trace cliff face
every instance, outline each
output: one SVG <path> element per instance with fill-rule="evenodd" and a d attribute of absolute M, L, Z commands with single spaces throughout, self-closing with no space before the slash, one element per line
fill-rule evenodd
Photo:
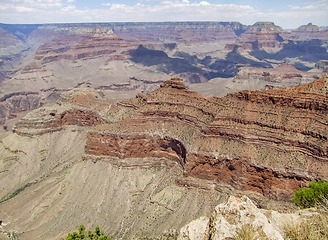
<path fill-rule="evenodd" d="M 299 28 L 292 32 L 284 32 L 280 27 L 268 22 L 260 22 L 248 27 L 237 22 L 168 22 L 164 23 L 107 23 L 93 24 L 89 23 L 77 24 L 16 25 L 0 24 L 0 34 L 3 41 L 0 44 L 0 98 L 12 102 L 9 97 L 15 94 L 15 103 L 18 98 L 32 106 L 38 107 L 48 102 L 54 102 L 60 93 L 79 87 L 89 87 L 115 93 L 120 99 L 132 97 L 139 92 L 150 92 L 157 88 L 159 84 L 174 76 L 182 77 L 187 84 L 204 84 L 212 79 L 236 77 L 237 81 L 227 85 L 223 95 L 227 92 L 249 89 L 266 89 L 304 84 L 314 79 L 310 76 L 298 77 L 305 73 L 297 73 L 293 70 L 288 70 L 290 75 L 283 76 L 274 73 L 270 76 L 257 77 L 259 76 L 244 77 L 244 73 L 249 70 L 257 75 L 253 68 L 245 68 L 238 72 L 239 67 L 261 67 L 270 68 L 286 62 L 294 65 L 297 69 L 307 71 L 314 67 L 315 63 L 323 59 L 328 59 L 325 40 L 327 31 L 310 24 Z M 4 122 L 21 111 L 34 108 L 14 108 L 9 104 L 1 101 L 0 122 Z M 247 79 L 267 79 L 270 83 L 263 85 L 256 80 L 249 85 Z M 270 82 L 283 77 L 284 84 Z M 247 80 L 240 84 L 240 77 Z M 211 88 L 209 83 L 205 88 Z M 263 70 L 263 74 L 270 72 Z M 41 103 L 34 104 L 35 100 Z"/>
<path fill-rule="evenodd" d="M 225 48 L 229 50 L 233 50 L 237 48 L 243 51 L 252 52 L 252 55 L 260 59 L 269 59 L 280 60 L 288 56 L 298 57 L 301 56 L 304 61 L 308 58 L 303 56 L 307 55 L 313 55 L 317 61 L 327 58 L 325 41 L 328 37 L 328 31 L 320 29 L 319 27 L 311 24 L 301 26 L 293 31 L 291 32 L 284 32 L 282 28 L 271 22 L 258 22 L 253 25 L 249 26 L 243 34 L 241 34 L 235 42 L 226 44 Z"/>
<path fill-rule="evenodd" d="M 169 41 L 187 43 L 204 42 L 208 42 L 226 40 L 233 40 L 246 30 L 246 26 L 238 22 L 176 22 L 172 23 L 168 22 L 166 23 L 116 23 L 110 24 L 114 32 L 119 35 L 127 39 L 144 39 L 150 41 Z"/>
<path fill-rule="evenodd" d="M 237 189 L 255 191 L 278 200 L 291 198 L 293 190 L 306 185 L 311 179 L 328 178 L 326 171 L 328 154 L 327 149 L 326 113 L 328 109 L 327 90 L 327 75 L 312 83 L 287 89 L 262 91 L 245 91 L 229 94 L 223 98 L 207 98 L 187 89 L 177 77 L 166 82 L 153 92 L 145 94 L 138 94 L 136 98 L 124 101 L 104 112 L 110 106 L 103 101 L 100 105 L 103 113 L 97 114 L 83 103 L 77 110 L 61 110 L 56 113 L 45 114 L 50 121 L 42 120 L 40 125 L 33 124 L 28 115 L 16 125 L 15 132 L 26 135 L 60 130 L 63 125 L 96 126 L 96 131 L 92 131 L 87 134 L 85 153 L 89 156 L 95 156 L 98 160 L 106 156 L 120 159 L 131 158 L 167 158 L 180 164 L 183 168 L 185 177 L 190 176 L 198 178 L 228 183 Z"/>
<path fill-rule="evenodd" d="M 234 44 L 226 44 L 226 49 L 233 50 L 235 46 L 237 46 L 245 50 L 259 49 L 263 49 L 272 50 L 282 48 L 284 39 L 282 38 L 281 34 L 283 34 L 283 29 L 271 22 L 258 22 L 253 25 L 248 27 L 246 30 L 238 39 Z"/>
<path fill-rule="evenodd" d="M 292 37 L 298 40 L 310 40 L 314 38 L 317 39 L 327 39 L 328 35 L 328 31 L 323 29 L 321 29 L 317 26 L 312 24 L 313 23 L 308 23 L 307 25 L 303 25 L 292 31 L 291 36 L 292 34 Z"/>
<path fill-rule="evenodd" d="M 295 83 L 302 84 L 310 83 L 318 79 L 322 74 L 318 72 L 306 72 L 297 70 L 294 66 L 289 64 L 285 63 L 273 68 L 265 68 L 247 67 L 243 67 L 239 68 L 237 73 L 234 79 L 235 82 L 241 84 L 244 82 L 254 81 L 263 86 L 263 89 L 270 89 L 283 88 L 295 86 Z"/>
<path fill-rule="evenodd" d="M 132 239 L 136 237 L 157 236 L 165 231 L 179 229 L 192 219 L 205 215 L 210 216 L 214 206 L 226 200 L 228 195 L 248 195 L 258 206 L 284 210 L 294 208 L 290 201 L 294 190 L 306 185 L 313 179 L 327 178 L 328 157 L 327 146 L 327 116 L 328 106 L 327 89 L 328 75 L 311 83 L 286 89 L 259 91 L 245 91 L 229 94 L 224 98 L 205 97 L 188 89 L 178 77 L 165 82 L 157 89 L 149 93 L 138 94 L 135 98 L 114 103 L 108 102 L 102 92 L 87 88 L 65 92 L 60 96 L 56 105 L 37 109 L 28 114 L 16 123 L 12 133 L 0 141 L 0 179 L 2 183 L 0 194 L 0 210 L 7 214 L 2 218 L 4 231 L 15 232 L 23 239 L 57 239 L 74 230 L 79 223 L 86 221 L 90 226 L 95 222 L 115 237 Z M 12 224 L 11 217 L 18 219 Z"/>

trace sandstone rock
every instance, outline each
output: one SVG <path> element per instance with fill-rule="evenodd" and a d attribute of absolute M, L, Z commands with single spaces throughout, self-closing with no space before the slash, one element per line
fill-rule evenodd
<path fill-rule="evenodd" d="M 204 240 L 209 238 L 209 225 L 210 221 L 209 218 L 205 217 L 201 217 L 198 219 L 194 220 L 190 223 L 188 224 L 180 230 L 180 233 L 178 237 L 178 240 Z"/>
<path fill-rule="evenodd" d="M 244 196 L 241 198 L 237 198 L 231 195 L 227 202 L 221 204 L 216 207 L 210 219 L 203 217 L 191 222 L 181 229 L 178 239 L 198 240 L 202 239 L 219 240 L 230 239 L 236 237 L 238 231 L 239 231 L 244 227 L 252 227 L 257 233 L 256 239 L 261 239 L 265 237 L 269 239 L 280 240 L 284 239 L 283 229 L 286 223 L 301 221 L 300 215 L 294 214 L 282 214 L 276 211 L 258 209 L 248 197 Z"/>
<path fill-rule="evenodd" d="M 171 78 L 170 80 L 166 81 L 162 84 L 161 83 L 161 87 L 166 88 L 173 88 L 182 89 L 186 89 L 186 87 L 182 80 L 180 78 L 174 77 L 176 78 Z"/>

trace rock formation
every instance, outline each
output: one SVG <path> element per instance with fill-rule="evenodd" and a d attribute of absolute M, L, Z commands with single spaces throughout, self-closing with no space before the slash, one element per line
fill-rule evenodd
<path fill-rule="evenodd" d="M 31 135 L 60 130 L 65 125 L 96 126 L 97 131 L 88 132 L 85 150 L 86 155 L 101 157 L 112 157 L 121 159 L 130 158 L 163 157 L 177 162 L 183 167 L 185 176 L 192 176 L 198 178 L 225 182 L 239 189 L 255 191 L 279 200 L 292 198 L 293 190 L 305 185 L 312 179 L 327 178 L 325 169 L 328 153 L 326 149 L 325 113 L 328 109 L 327 102 L 327 75 L 312 83 L 287 89 L 262 91 L 245 91 L 229 94 L 223 98 L 207 98 L 187 89 L 179 78 L 174 78 L 166 82 L 154 92 L 145 94 L 138 94 L 136 98 L 120 102 L 116 107 L 84 91 L 90 101 L 100 101 L 97 111 L 85 102 L 81 101 L 78 107 L 67 109 L 67 103 L 56 109 L 41 109 L 32 113 L 17 123 L 14 132 L 23 135 Z M 36 125 L 34 115 L 42 118 Z M 74 95 L 69 101 L 73 101 L 81 95 Z"/>
<path fill-rule="evenodd" d="M 10 100 L 8 96 L 23 99 L 29 94 L 29 100 L 31 106 L 38 107 L 50 101 L 54 102 L 61 92 L 70 90 L 77 87 L 89 87 L 105 91 L 115 98 L 113 92 L 115 92 L 116 99 L 129 98 L 140 92 L 149 92 L 154 90 L 164 81 L 174 76 L 178 76 L 184 79 L 186 84 L 204 84 L 204 88 L 211 88 L 211 84 L 206 84 L 210 79 L 235 77 L 240 67 L 259 67 L 270 68 L 286 62 L 293 65 L 299 70 L 307 71 L 314 67 L 317 61 L 328 59 L 325 42 L 327 38 L 326 31 L 310 24 L 302 26 L 291 33 L 282 31 L 281 27 L 269 22 L 258 22 L 251 26 L 246 26 L 236 22 L 169 22 L 167 23 L 104 23 L 25 25 L 0 24 L 1 29 L 0 34 L 3 40 L 0 45 L 0 81 L 1 85 L 0 98 Z M 252 89 L 275 88 L 277 84 L 263 84 L 258 82 L 235 84 L 242 79 L 238 79 L 235 83 L 230 83 L 225 92 Z M 31 108 L 13 108 L 7 104 L 2 102 L 0 121 L 3 122 L 21 111 Z M 307 83 L 304 78 L 288 78 L 289 83 L 280 85 L 286 87 Z M 40 104 L 31 104 L 31 98 L 39 98 Z M 245 68 L 240 73 L 249 70 Z"/>
<path fill-rule="evenodd" d="M 205 97 L 188 89 L 178 77 L 164 82 L 155 92 L 141 93 L 134 98 L 114 103 L 109 102 L 101 91 L 87 88 L 64 92 L 54 106 L 40 108 L 31 112 L 16 123 L 12 133 L 0 141 L 0 177 L 1 181 L 0 210 L 5 213 L 3 231 L 14 232 L 24 239 L 42 239 L 44 235 L 49 239 L 57 239 L 72 231 L 80 224 L 91 225 L 95 223 L 117 238 L 131 238 L 147 236 L 157 236 L 166 231 L 179 229 L 192 219 L 210 215 L 214 207 L 226 200 L 228 195 L 247 195 L 259 206 L 284 210 L 293 208 L 290 202 L 294 189 L 305 186 L 313 179 L 327 178 L 327 86 L 328 76 L 324 76 L 312 83 L 284 89 L 261 91 L 245 91 L 229 94 L 224 98 Z M 207 231 L 206 219 L 202 219 L 203 229 Z M 219 225 L 212 224 L 211 231 Z"/>
<path fill-rule="evenodd" d="M 185 43 L 206 42 L 229 40 L 234 40 L 238 36 L 245 31 L 246 26 L 238 22 L 167 22 L 163 23 L 116 23 L 110 24 L 114 32 L 119 35 L 127 39 L 145 39 L 149 41 L 161 41 L 161 40 Z"/>
<path fill-rule="evenodd" d="M 321 60 L 319 61 L 315 64 L 315 65 L 314 69 L 310 72 L 314 71 L 312 72 L 316 72 L 327 73 L 328 71 L 328 60 Z"/>
<path fill-rule="evenodd" d="M 299 85 L 313 82 L 320 77 L 322 73 L 315 73 L 317 72 L 310 73 L 298 70 L 293 66 L 289 64 L 285 63 L 273 68 L 265 68 L 247 67 L 243 67 L 239 68 L 237 73 L 233 81 L 237 84 L 242 86 L 244 82 L 256 82 L 256 84 L 263 86 L 263 89 L 270 89 L 291 87 L 296 85 Z"/>
<path fill-rule="evenodd" d="M 258 209 L 250 199 L 245 196 L 238 198 L 231 196 L 228 201 L 217 206 L 210 218 L 202 217 L 191 222 L 181 229 L 178 240 L 195 240 L 204 239 L 219 240 L 230 239 L 236 237 L 238 231 L 241 231 L 242 228 L 252 228 L 257 232 L 256 239 L 265 239 L 284 240 L 283 228 L 288 224 L 295 224 L 300 223 L 305 216 L 314 216 L 319 213 L 303 211 L 292 214 L 282 214 L 276 211 Z"/>
<path fill-rule="evenodd" d="M 308 23 L 307 25 L 303 25 L 292 31 L 291 36 L 296 40 L 302 40 L 321 39 L 327 39 L 328 35 L 328 31 L 326 30 L 321 29 L 317 26 L 312 24 L 313 23 Z"/>
<path fill-rule="evenodd" d="M 283 29 L 271 22 L 258 22 L 253 25 L 248 27 L 244 33 L 240 35 L 238 39 L 235 43 L 226 45 L 227 49 L 233 50 L 236 46 L 245 50 L 261 49 L 265 49 L 270 52 L 280 50 L 283 45 L 284 40 L 281 36 Z"/>

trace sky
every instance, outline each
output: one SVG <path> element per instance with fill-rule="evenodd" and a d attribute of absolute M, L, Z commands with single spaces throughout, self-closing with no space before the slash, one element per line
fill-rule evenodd
<path fill-rule="evenodd" d="M 0 0 L 0 23 L 24 24 L 45 23 L 71 23 L 94 22 L 156 22 L 179 21 L 236 21 L 247 25 L 251 25 L 258 21 L 271 21 L 285 29 L 293 29 L 306 24 L 310 23 L 320 26 L 328 26 L 328 0 L 309 1 L 305 0 L 224 0 Z"/>

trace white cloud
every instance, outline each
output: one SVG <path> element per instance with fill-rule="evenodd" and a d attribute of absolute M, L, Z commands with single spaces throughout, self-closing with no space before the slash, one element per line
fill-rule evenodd
<path fill-rule="evenodd" d="M 61 8 L 61 11 L 64 12 L 71 12 L 69 13 L 76 11 L 76 7 L 71 5 L 70 5 L 68 6 L 67 6 L 63 8 Z"/>
<path fill-rule="evenodd" d="M 21 6 L 16 6 L 15 8 L 17 12 L 22 12 L 20 13 L 27 12 L 34 12 L 35 10 L 35 9 L 27 7 Z"/>
<path fill-rule="evenodd" d="M 328 10 L 328 0 L 320 0 L 322 1 L 313 2 L 312 1 L 310 5 L 300 6 L 288 5 L 288 7 L 294 10 L 316 10 L 314 9 L 320 10 L 324 10 L 324 9 Z"/>
<path fill-rule="evenodd" d="M 211 4 L 206 1 L 203 1 L 199 3 L 201 4 L 199 5 L 204 6 L 210 6 Z"/>
<path fill-rule="evenodd" d="M 103 6 L 110 6 L 112 4 L 110 3 L 102 3 Z"/>

